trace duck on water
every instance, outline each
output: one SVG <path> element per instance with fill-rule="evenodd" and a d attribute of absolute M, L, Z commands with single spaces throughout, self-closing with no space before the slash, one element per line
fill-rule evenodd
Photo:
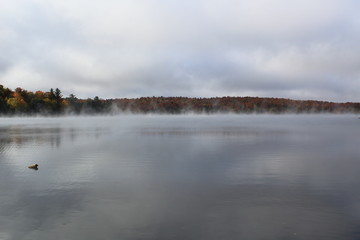
<path fill-rule="evenodd" d="M 29 165 L 28 168 L 38 170 L 38 166 L 40 165 L 36 164 L 31 164 L 33 165 Z"/>

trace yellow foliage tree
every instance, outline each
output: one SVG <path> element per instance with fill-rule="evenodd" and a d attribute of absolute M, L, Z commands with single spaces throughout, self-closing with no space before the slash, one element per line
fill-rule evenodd
<path fill-rule="evenodd" d="M 28 105 L 21 97 L 15 97 L 7 99 L 7 103 L 10 108 L 11 109 L 17 111 L 25 111 L 27 109 Z"/>

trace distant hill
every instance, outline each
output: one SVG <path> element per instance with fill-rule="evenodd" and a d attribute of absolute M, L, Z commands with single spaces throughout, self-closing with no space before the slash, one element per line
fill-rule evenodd
<path fill-rule="evenodd" d="M 189 97 L 145 97 L 130 99 L 126 98 L 110 99 L 101 99 L 97 96 L 92 99 L 79 99 L 72 94 L 69 97 L 63 98 L 60 88 L 52 89 L 46 92 L 40 91 L 32 92 L 17 87 L 14 91 L 1 85 L 0 86 L 0 115 L 33 115 L 37 114 L 46 115 L 62 115 L 69 114 L 73 115 L 86 114 L 90 115 L 95 114 L 119 114 L 123 113 L 144 114 L 150 113 L 159 114 L 178 114 L 193 113 L 200 114 L 204 113 L 208 114 L 223 113 L 270 113 L 274 114 L 297 113 L 360 113 L 360 103 L 355 102 L 337 103 L 324 101 L 308 100 L 294 100 L 282 98 L 239 97 L 187 98 Z"/>

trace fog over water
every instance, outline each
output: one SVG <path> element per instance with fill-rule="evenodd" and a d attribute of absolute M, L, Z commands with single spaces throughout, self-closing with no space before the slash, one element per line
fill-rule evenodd
<path fill-rule="evenodd" d="M 0 126 L 0 239 L 10 240 L 17 239 L 35 240 L 50 239 L 194 239 L 355 239 L 360 239 L 360 178 L 358 173 L 360 168 L 359 150 L 360 120 L 354 115 L 156 115 L 120 115 L 112 117 L 13 118 L 1 118 Z M 38 170 L 27 169 L 27 166 L 34 163 L 40 164 Z"/>

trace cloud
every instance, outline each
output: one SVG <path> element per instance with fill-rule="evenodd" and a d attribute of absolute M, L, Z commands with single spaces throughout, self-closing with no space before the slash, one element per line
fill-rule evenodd
<path fill-rule="evenodd" d="M 201 96 L 244 95 L 299 98 L 342 101 L 360 101 L 355 89 L 359 86 L 360 74 L 359 65 L 360 61 L 358 44 L 360 36 L 359 28 L 360 20 L 356 11 L 360 4 L 354 0 L 328 0 L 302 1 L 228 0 L 162 1 L 158 0 L 122 1 L 95 1 L 15 0 L 0 2 L 0 83 L 13 88 L 20 86 L 32 90 L 60 87 L 65 95 L 72 93 L 80 97 L 92 97 L 96 95 L 103 97 L 176 96 Z"/>

